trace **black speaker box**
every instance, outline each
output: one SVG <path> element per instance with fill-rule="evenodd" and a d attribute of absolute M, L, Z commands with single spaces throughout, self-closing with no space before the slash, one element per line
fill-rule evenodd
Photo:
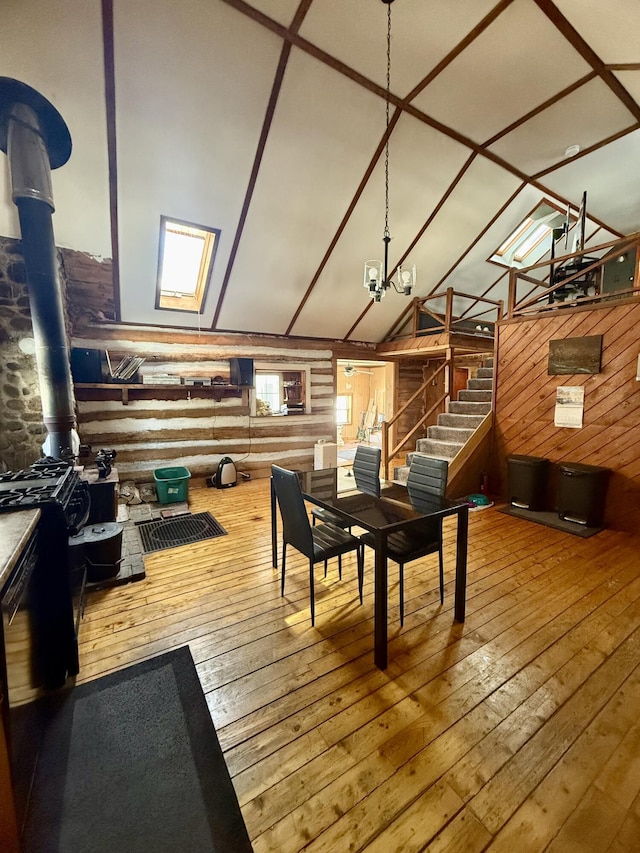
<path fill-rule="evenodd" d="M 72 348 L 70 356 L 71 371 L 74 383 L 102 383 L 102 350 L 90 349 Z"/>
<path fill-rule="evenodd" d="M 230 358 L 230 384 L 237 386 L 254 386 L 254 372 L 253 359 L 245 358 Z"/>

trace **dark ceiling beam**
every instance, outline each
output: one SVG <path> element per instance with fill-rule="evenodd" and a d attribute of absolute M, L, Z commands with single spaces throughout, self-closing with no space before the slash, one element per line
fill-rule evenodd
<path fill-rule="evenodd" d="M 211 330 L 216 330 L 245 225 L 249 209 L 255 188 L 263 156 L 281 89 L 291 50 L 291 41 L 285 39 L 283 44 L 262 127 L 237 227 L 211 325 Z M 291 25 L 292 32 L 297 32 L 303 21 L 313 0 L 301 0 Z"/>
<path fill-rule="evenodd" d="M 478 155 L 474 151 L 467 160 L 438 202 L 400 260 L 399 264 L 403 263 L 409 254 L 417 244 L 451 195 Z M 397 326 L 405 312 L 403 311 L 390 328 L 384 338 L 385 340 L 389 338 L 393 331 Z"/>
<path fill-rule="evenodd" d="M 337 59 L 304 39 L 292 28 L 288 29 L 241 0 L 222 0 L 227 4 L 278 35 L 287 43 L 296 47 L 379 97 L 386 99 L 386 90 Z M 569 202 L 537 180 L 537 176 L 532 177 L 487 149 L 486 144 L 478 143 L 427 115 L 409 103 L 409 97 L 403 99 L 390 92 L 389 101 L 399 112 L 395 115 L 396 123 L 402 111 L 489 160 L 521 181 L 532 186 L 543 194 L 548 194 L 567 204 Z M 581 38 L 552 3 L 547 0 L 533 0 L 581 54 L 592 68 L 594 73 L 601 77 L 621 99 L 634 115 L 640 115 L 640 109 L 612 73 Z M 451 62 L 510 5 L 510 0 L 497 4 L 491 12 L 462 40 L 460 50 L 457 45 L 444 60 L 409 95 L 414 97 Z M 320 269 L 313 278 L 285 334 L 291 330 L 319 277 Z M 369 303 L 343 340 L 347 340 L 374 303 Z M 522 124 L 533 115 L 528 114 L 508 127 L 509 133 Z M 325 265 L 337 241 L 336 236 L 324 257 L 321 266 Z M 341 233 L 355 205 L 355 198 L 339 229 Z M 531 113 L 536 114 L 560 97 L 556 96 Z M 487 229 L 485 229 L 460 257 L 458 264 Z M 612 232 L 617 232 L 590 216 L 593 221 Z M 574 84 L 575 88 L 587 82 L 587 77 Z M 432 291 L 430 295 L 441 285 L 443 278 Z M 556 168 L 566 164 L 563 160 Z M 362 181 L 367 181 L 371 171 Z M 511 203 L 513 195 L 504 206 Z M 621 135 L 631 131 L 627 128 Z"/>
<path fill-rule="evenodd" d="M 524 115 L 483 143 L 483 146 L 488 148 L 497 141 L 533 118 L 569 95 L 597 77 L 596 71 L 592 71 L 564 89 Z"/>
<path fill-rule="evenodd" d="M 121 306 L 119 260 L 118 198 L 117 144 L 116 125 L 115 65 L 114 52 L 114 31 L 113 0 L 102 0 L 103 59 L 105 86 L 105 107 L 107 139 L 109 204 L 112 259 L 113 294 L 116 322 L 121 319 Z"/>
<path fill-rule="evenodd" d="M 636 119 L 636 121 L 640 121 L 640 107 L 609 68 L 592 49 L 551 0 L 532 0 L 549 19 L 564 37 L 593 69 L 603 81 Z"/>
<path fill-rule="evenodd" d="M 373 155 L 362 179 L 333 238 L 296 311 L 285 333 L 289 334 L 300 314 L 327 263 L 357 204 L 385 147 L 387 140 L 393 131 L 402 112 L 398 108 L 389 120 L 389 126 L 385 131 Z M 361 317 L 366 313 L 371 305 L 367 305 Z"/>
<path fill-rule="evenodd" d="M 503 204 L 491 219 L 461 254 L 455 262 L 445 274 L 427 295 L 431 296 L 436 294 L 439 288 L 474 247 L 499 218 L 524 188 L 524 184 L 521 184 Z"/>
<path fill-rule="evenodd" d="M 582 158 L 639 129 L 640 123 L 634 123 L 634 124 L 593 145 L 584 148 L 577 154 L 571 157 L 571 162 Z M 532 181 L 536 181 L 566 166 L 568 161 L 565 159 L 543 170 L 532 176 Z"/>
<path fill-rule="evenodd" d="M 361 313 L 352 325 L 345 335 L 342 340 L 343 342 L 347 342 L 357 327 L 366 315 L 370 309 L 373 303 L 369 302 L 365 307 Z"/>
<path fill-rule="evenodd" d="M 410 102 L 416 97 L 449 65 L 485 30 L 493 23 L 506 8 L 514 2 L 514 0 L 501 0 L 449 53 L 440 61 L 418 85 L 406 96 L 406 101 Z"/>

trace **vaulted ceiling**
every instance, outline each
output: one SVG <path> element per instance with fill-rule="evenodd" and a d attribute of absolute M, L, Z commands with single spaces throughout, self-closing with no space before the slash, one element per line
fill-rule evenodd
<path fill-rule="evenodd" d="M 406 307 L 406 297 L 392 293 L 375 305 L 362 286 L 362 261 L 383 255 L 387 5 L 379 0 L 250 0 L 3 0 L 0 16 L 0 75 L 19 79 L 44 93 L 66 119 L 74 145 L 69 163 L 53 173 L 57 244 L 113 259 L 122 320 L 194 328 L 371 341 L 382 341 Z M 404 258 L 418 266 L 417 296 L 454 290 L 506 299 L 505 271 L 486 260 L 542 198 L 578 209 L 584 190 L 588 193 L 587 240 L 594 244 L 640 230 L 640 2 L 633 0 L 394 0 L 392 7 L 392 57 L 389 156 L 391 267 Z M 160 215 L 222 229 L 204 314 L 199 315 L 154 310 Z M 4 156 L 0 172 L 0 235 L 20 236 Z M 580 145 L 578 156 L 564 155 L 571 145 Z"/>

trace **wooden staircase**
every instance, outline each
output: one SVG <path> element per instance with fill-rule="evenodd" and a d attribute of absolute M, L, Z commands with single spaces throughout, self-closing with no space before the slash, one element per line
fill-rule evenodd
<path fill-rule="evenodd" d="M 459 391 L 457 401 L 450 401 L 449 412 L 438 414 L 437 425 L 427 427 L 427 438 L 417 439 L 415 451 L 407 454 L 405 465 L 393 468 L 393 480 L 404 484 L 407 480 L 411 459 L 417 454 L 448 460 L 450 467 L 450 479 L 453 462 L 472 441 L 480 429 L 486 425 L 487 415 L 492 412 L 493 380 L 493 358 L 486 358 L 474 378 L 468 380 L 466 389 Z"/>

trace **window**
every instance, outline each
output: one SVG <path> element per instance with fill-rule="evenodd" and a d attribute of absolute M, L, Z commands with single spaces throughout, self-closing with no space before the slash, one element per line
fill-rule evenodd
<path fill-rule="evenodd" d="M 158 275 L 156 308 L 202 313 L 220 233 L 219 230 L 196 225 L 162 216 L 160 230 Z"/>
<path fill-rule="evenodd" d="M 261 362 L 255 369 L 255 384 L 250 394 L 250 413 L 252 417 L 270 415 L 307 415 L 311 410 L 310 379 L 310 369 L 304 364 L 289 364 L 283 369 L 284 365 L 275 363 Z"/>
<path fill-rule="evenodd" d="M 514 260 L 521 262 L 525 261 L 526 257 L 548 237 L 550 236 L 552 229 L 548 224 L 543 223 L 530 232 L 524 240 L 520 243 L 517 251 L 513 256 Z"/>
<path fill-rule="evenodd" d="M 260 401 L 269 406 L 270 412 L 262 412 L 263 414 L 279 412 L 281 408 L 281 401 L 282 397 L 281 390 L 281 374 L 277 373 L 262 373 L 256 372 L 255 379 L 255 390 L 258 408 L 260 408 Z"/>
<path fill-rule="evenodd" d="M 549 200 L 542 200 L 534 209 L 512 232 L 488 260 L 503 266 L 520 268 L 533 265 L 542 259 L 550 250 L 556 228 L 566 234 L 575 223 L 576 219 L 569 210 L 564 211 Z"/>
<path fill-rule="evenodd" d="M 501 257 L 518 241 L 519 241 L 528 230 L 533 223 L 533 219 L 529 216 L 507 239 L 500 247 L 497 251 L 496 254 Z"/>
<path fill-rule="evenodd" d="M 337 425 L 346 425 L 352 423 L 352 395 L 337 395 L 336 400 L 336 421 Z"/>

